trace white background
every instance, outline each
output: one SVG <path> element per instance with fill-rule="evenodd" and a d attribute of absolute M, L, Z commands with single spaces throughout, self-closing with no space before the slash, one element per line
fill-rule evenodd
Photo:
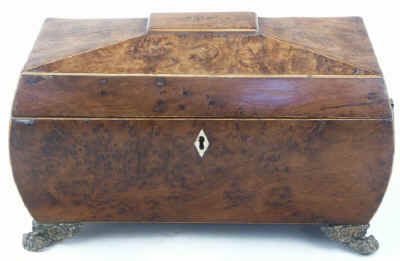
<path fill-rule="evenodd" d="M 25 208 L 13 182 L 8 153 L 8 128 L 12 101 L 19 74 L 38 34 L 42 23 L 46 17 L 69 18 L 129 18 L 146 17 L 152 12 L 213 11 L 255 11 L 259 16 L 266 17 L 302 16 L 309 17 L 350 16 L 362 16 L 366 25 L 386 81 L 389 93 L 395 102 L 395 116 L 399 115 L 400 102 L 399 47 L 399 12 L 398 1 L 338 1 L 307 1 L 303 0 L 293 1 L 232 1 L 203 0 L 199 1 L 150 0 L 146 1 L 82 1 L 69 0 L 61 1 L 2 1 L 0 6 L 1 70 L 0 82 L 3 93 L 0 97 L 0 156 L 2 171 L 0 178 L 0 240 L 1 260 L 108 260 L 112 258 L 116 260 L 252 260 L 294 259 L 299 260 L 358 260 L 399 260 L 400 213 L 398 201 L 400 194 L 400 180 L 398 176 L 398 161 L 394 163 L 392 179 L 382 204 L 372 221 L 370 232 L 376 236 L 382 246 L 376 254 L 366 257 L 359 256 L 324 238 L 315 227 L 296 225 L 194 225 L 166 224 L 162 225 L 114 224 L 88 224 L 79 235 L 40 253 L 31 253 L 23 250 L 21 243 L 22 233 L 30 231 L 31 217 Z"/>

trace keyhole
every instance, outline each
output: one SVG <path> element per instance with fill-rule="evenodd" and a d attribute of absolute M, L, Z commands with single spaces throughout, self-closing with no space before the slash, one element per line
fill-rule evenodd
<path fill-rule="evenodd" d="M 205 138 L 202 136 L 199 137 L 199 141 L 200 145 L 199 147 L 202 151 L 204 148 L 204 144 Z"/>

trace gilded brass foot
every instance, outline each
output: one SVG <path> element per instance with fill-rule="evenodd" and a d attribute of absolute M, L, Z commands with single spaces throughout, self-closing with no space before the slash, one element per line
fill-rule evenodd
<path fill-rule="evenodd" d="M 26 250 L 31 251 L 38 251 L 55 243 L 61 241 L 66 238 L 71 237 L 75 234 L 78 233 L 81 228 L 82 224 L 80 223 L 68 223 L 50 224 L 46 224 L 40 223 L 34 220 L 32 224 L 32 232 L 23 235 L 23 246 Z"/>
<path fill-rule="evenodd" d="M 379 247 L 378 241 L 371 235 L 367 237 L 366 236 L 367 231 L 369 227 L 369 223 L 365 225 L 330 225 L 322 226 L 321 229 L 322 231 L 329 239 L 337 241 L 350 248 L 360 254 L 364 255 L 368 255 L 374 253 Z"/>

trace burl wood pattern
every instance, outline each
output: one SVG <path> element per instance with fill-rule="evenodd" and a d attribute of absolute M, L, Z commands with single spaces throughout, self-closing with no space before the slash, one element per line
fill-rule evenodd
<path fill-rule="evenodd" d="M 232 36 L 219 36 L 203 34 L 194 36 L 185 34 L 178 35 L 163 34 L 150 34 L 110 46 L 67 58 L 35 68 L 39 72 L 68 73 L 151 74 L 214 74 L 218 75 L 231 74 L 258 75 L 275 74 L 350 75 L 356 75 L 375 74 L 375 72 L 367 71 L 351 65 L 346 64 L 289 44 L 284 42 L 269 38 L 265 38 L 261 35 L 250 37 L 240 38 Z"/>
<path fill-rule="evenodd" d="M 51 76 L 25 75 L 21 78 L 14 104 L 13 115 L 21 117 L 217 117 L 288 118 L 364 118 L 391 119 L 391 111 L 383 80 L 379 78 L 365 79 L 348 79 L 344 78 L 326 79 L 288 78 L 279 79 L 269 78 L 237 78 L 143 77 L 121 76 L 110 77 L 94 76 Z"/>
<path fill-rule="evenodd" d="M 149 19 L 97 20 L 47 20 L 21 76 L 13 107 L 10 134 L 10 155 L 14 178 L 25 204 L 34 218 L 40 222 L 170 222 L 367 224 L 382 200 L 390 175 L 393 156 L 393 117 L 384 82 L 364 26 L 360 18 L 257 18 L 253 13 L 207 14 L 192 13 L 179 15 L 156 14 Z M 193 143 L 202 128 L 211 144 L 202 159 L 198 154 Z"/>
<path fill-rule="evenodd" d="M 41 222 L 104 221 L 169 222 L 278 223 L 316 223 L 367 224 L 380 203 L 389 179 L 393 152 L 393 138 L 392 121 L 388 120 L 173 120 L 36 120 L 12 120 L 10 147 L 15 180 L 26 205 L 34 218 Z M 205 131 L 210 143 L 204 158 L 200 158 L 192 144 L 201 128 Z"/>
<path fill-rule="evenodd" d="M 201 14 L 184 15 L 190 20 L 179 17 L 169 20 L 165 29 L 177 30 L 174 26 L 182 27 L 183 32 L 152 32 L 150 20 L 150 31 L 146 32 L 143 25 L 146 20 L 132 22 L 131 26 L 120 26 L 124 29 L 117 29 L 111 43 L 102 47 L 96 41 L 102 34 L 90 34 L 86 37 L 81 37 L 81 32 L 88 30 L 82 22 L 71 22 L 72 28 L 63 29 L 56 25 L 61 22 L 54 20 L 47 21 L 25 70 L 31 72 L 60 73 L 150 74 L 239 75 L 275 75 L 279 74 L 324 75 L 381 75 L 380 70 L 361 20 L 352 18 L 342 18 L 322 19 L 295 19 L 290 23 L 288 19 L 258 19 L 258 33 L 239 33 L 239 29 L 234 32 L 193 32 L 185 28 L 192 23 L 202 26 Z M 61 47 L 61 53 L 48 50 L 54 41 L 52 35 L 57 35 L 55 42 L 60 43 L 58 39 L 66 38 L 69 42 L 73 42 L 72 47 Z M 223 21 L 214 27 L 226 30 L 235 26 L 232 20 L 227 21 L 214 14 L 218 21 Z M 311 24 L 322 24 L 319 26 L 313 25 L 301 32 L 292 24 L 298 22 L 305 27 Z M 130 20 L 119 21 L 108 21 L 110 28 L 116 28 L 119 23 L 126 23 Z M 128 39 L 127 28 L 132 29 L 131 33 L 132 37 Z M 286 30 L 281 29 L 288 23 Z M 158 18 L 155 24 L 161 24 Z M 120 42 L 114 43 L 118 38 Z M 57 30 L 56 34 L 50 33 Z"/>

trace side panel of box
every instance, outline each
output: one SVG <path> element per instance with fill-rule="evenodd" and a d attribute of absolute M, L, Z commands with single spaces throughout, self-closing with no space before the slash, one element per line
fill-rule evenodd
<path fill-rule="evenodd" d="M 14 177 L 25 204 L 34 218 L 43 222 L 77 221 L 130 222 L 198 222 L 229 223 L 368 223 L 381 202 L 390 176 L 393 153 L 393 128 L 391 120 L 265 120 L 233 119 L 22 119 L 13 118 L 11 127 L 10 148 Z M 211 143 L 202 159 L 193 144 L 198 134 L 203 129 Z"/>

